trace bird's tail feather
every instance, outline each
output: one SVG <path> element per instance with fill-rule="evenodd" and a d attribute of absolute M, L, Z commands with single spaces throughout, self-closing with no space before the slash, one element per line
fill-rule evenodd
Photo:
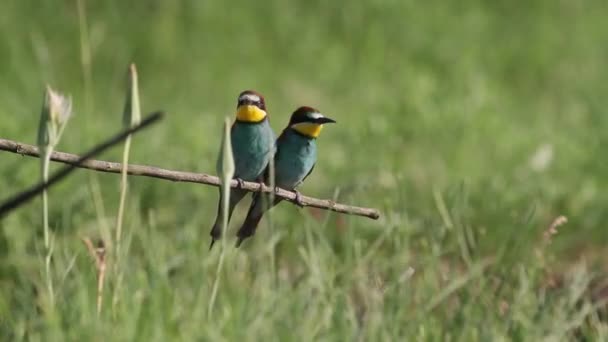
<path fill-rule="evenodd" d="M 255 216 L 248 216 L 245 220 L 242 226 L 239 230 L 237 234 L 237 240 L 236 247 L 239 247 L 244 240 L 254 234 L 257 227 L 263 216 L 262 214 Z"/>
<path fill-rule="evenodd" d="M 220 239 L 222 234 L 223 214 L 224 212 L 222 207 L 223 199 L 220 190 L 220 198 L 219 200 L 217 214 L 215 222 L 210 232 L 210 235 L 212 239 L 210 246 L 210 250 L 212 248 L 216 240 Z M 229 222 L 235 207 L 243 198 L 247 193 L 247 191 L 240 189 L 232 189 L 230 193 L 230 197 L 228 211 L 228 222 Z"/>
<path fill-rule="evenodd" d="M 282 200 L 277 198 L 276 197 L 272 204 L 268 203 L 269 201 L 268 196 L 261 196 L 258 194 L 256 194 L 245 219 L 243 224 L 237 233 L 238 240 L 237 241 L 236 247 L 239 247 L 244 240 L 254 235 L 257 228 L 265 212 L 277 204 Z"/>

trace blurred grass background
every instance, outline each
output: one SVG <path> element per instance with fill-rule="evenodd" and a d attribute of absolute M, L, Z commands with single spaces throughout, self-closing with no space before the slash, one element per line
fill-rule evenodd
<path fill-rule="evenodd" d="M 607 326 L 595 309 L 603 303 L 590 288 L 603 280 L 606 240 L 608 166 L 602 157 L 607 143 L 608 68 L 608 4 L 604 1 L 461 1 L 456 3 L 374 0 L 352 3 L 313 1 L 86 1 L 4 0 L 0 6 L 0 137 L 34 144 L 44 85 L 73 95 L 75 113 L 57 150 L 78 153 L 120 129 L 127 65 L 133 61 L 138 66 L 143 111 L 162 109 L 169 113 L 163 123 L 133 138 L 131 162 L 181 170 L 214 173 L 223 117 L 233 115 L 237 93 L 254 88 L 266 96 L 273 128 L 279 133 L 297 105 L 310 104 L 338 121 L 319 137 L 319 162 L 301 191 L 308 195 L 381 209 L 380 221 L 304 210 L 283 203 L 242 250 L 228 249 L 214 316 L 205 314 L 218 256 L 207 251 L 208 233 L 216 212 L 217 189 L 131 177 L 125 229 L 130 239 L 127 269 L 117 304 L 112 306 L 113 279 L 109 279 L 103 314 L 95 316 L 95 270 L 79 236 L 97 236 L 100 228 L 114 226 L 119 193 L 119 176 L 80 171 L 50 192 L 51 225 L 57 234 L 54 265 L 57 305 L 52 311 L 45 299 L 40 200 L 0 220 L 0 333 L 8 340 L 402 340 L 518 340 L 606 338 Z M 3 199 L 39 179 L 39 161 L 2 152 L 0 160 L 0 193 Z M 570 219 L 550 245 L 543 244 L 542 233 L 559 214 Z M 120 160 L 119 148 L 102 156 L 107 160 Z M 245 203 L 232 221 L 232 230 L 242 220 Z"/>

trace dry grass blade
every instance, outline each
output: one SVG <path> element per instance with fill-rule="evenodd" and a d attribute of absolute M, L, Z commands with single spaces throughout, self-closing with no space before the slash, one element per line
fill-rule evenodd
<path fill-rule="evenodd" d="M 101 239 L 96 248 L 90 238 L 86 237 L 81 237 L 81 239 L 86 246 L 91 256 L 95 260 L 95 264 L 97 272 L 97 310 L 98 316 L 101 312 L 103 300 L 103 291 L 107 266 L 106 261 L 106 248 Z"/>

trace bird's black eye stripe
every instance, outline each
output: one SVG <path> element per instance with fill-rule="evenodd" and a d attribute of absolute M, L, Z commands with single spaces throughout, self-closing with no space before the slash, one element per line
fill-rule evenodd
<path fill-rule="evenodd" d="M 245 99 L 247 98 L 238 100 L 237 104 L 240 106 L 241 105 L 245 105 L 249 104 L 250 105 L 254 105 L 259 107 L 262 108 L 264 104 L 263 104 L 262 100 L 258 100 L 254 101 L 250 99 Z"/>

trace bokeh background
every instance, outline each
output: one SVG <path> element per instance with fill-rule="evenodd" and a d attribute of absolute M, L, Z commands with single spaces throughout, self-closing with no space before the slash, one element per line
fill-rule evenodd
<path fill-rule="evenodd" d="M 102 314 L 97 317 L 95 303 L 96 271 L 79 237 L 98 237 L 101 230 L 115 227 L 120 177 L 80 170 L 50 192 L 51 225 L 55 233 L 54 281 L 58 294 L 53 308 L 45 294 L 40 200 L 33 201 L 0 221 L 0 332 L 7 340 L 294 340 L 518 340 L 606 338 L 607 327 L 597 311 L 604 305 L 601 285 L 605 269 L 608 165 L 604 159 L 608 134 L 608 68 L 608 4 L 604 1 L 416 1 L 372 0 L 356 2 L 297 1 L 58 1 L 2 0 L 0 11 L 0 137 L 34 145 L 45 84 L 72 95 L 75 111 L 57 150 L 77 153 L 121 129 L 127 65 L 137 64 L 143 111 L 166 110 L 165 121 L 133 138 L 131 162 L 178 170 L 214 173 L 223 119 L 233 115 L 239 91 L 255 88 L 266 96 L 272 127 L 279 133 L 297 105 L 312 105 L 339 123 L 325 128 L 319 140 L 319 161 L 301 190 L 304 194 L 382 210 L 378 221 L 280 205 L 243 249 L 233 250 L 234 230 L 242 218 L 247 204 L 234 215 L 214 313 L 206 313 L 220 252 L 207 250 L 218 195 L 215 188 L 131 177 L 125 227 L 130 243 L 122 284 L 110 272 Z M 2 152 L 0 159 L 0 197 L 5 198 L 40 179 L 38 160 Z M 543 234 L 560 214 L 569 219 L 548 244 Z M 121 160 L 120 147 L 101 156 L 106 160 Z"/>

